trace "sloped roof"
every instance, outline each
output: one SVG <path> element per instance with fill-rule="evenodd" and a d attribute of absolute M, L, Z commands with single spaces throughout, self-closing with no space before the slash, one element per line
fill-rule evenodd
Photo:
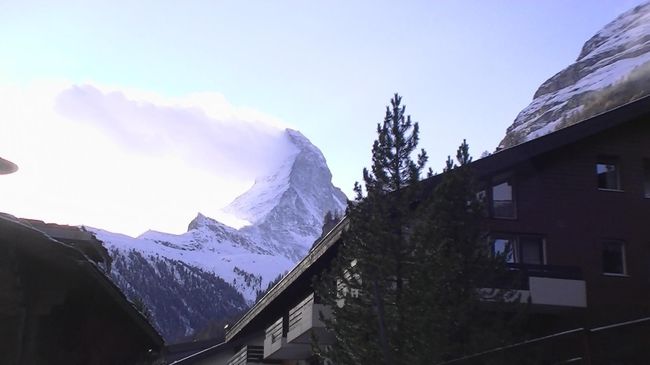
<path fill-rule="evenodd" d="M 96 253 L 101 251 L 102 245 L 95 237 L 77 227 L 53 225 L 46 225 L 42 222 L 41 228 L 48 226 L 52 229 L 56 228 L 60 234 L 74 237 L 76 241 L 88 241 L 83 244 L 83 250 L 77 247 L 75 242 L 67 243 L 54 238 L 33 226 L 34 222 L 39 227 L 39 221 L 23 220 L 4 213 L 0 213 L 0 243 L 11 245 L 16 249 L 30 256 L 49 262 L 56 268 L 79 270 L 100 287 L 121 311 L 125 312 L 135 325 L 140 328 L 150 340 L 161 348 L 164 346 L 164 340 L 145 318 L 131 303 L 117 286 L 109 278 L 106 271 L 97 265 L 103 260 L 98 257 L 91 259 L 84 251 L 92 252 L 90 246 L 98 246 Z"/>

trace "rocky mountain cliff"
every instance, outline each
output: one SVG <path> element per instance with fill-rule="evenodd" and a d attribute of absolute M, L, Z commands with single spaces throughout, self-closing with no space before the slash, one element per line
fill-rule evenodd
<path fill-rule="evenodd" d="M 114 280 L 132 300 L 141 301 L 150 312 L 153 322 L 168 342 L 175 342 L 193 333 L 209 322 L 231 317 L 245 309 L 270 282 L 289 270 L 301 259 L 321 233 L 323 218 L 327 211 L 342 212 L 346 205 L 346 196 L 331 183 L 332 175 L 320 150 L 298 131 L 285 130 L 285 141 L 295 152 L 285 159 L 278 170 L 268 176 L 259 177 L 251 189 L 236 199 L 226 208 L 226 212 L 248 222 L 246 226 L 236 229 L 200 213 L 189 223 L 187 232 L 179 235 L 153 231 L 149 231 L 136 238 L 88 227 L 109 250 L 115 263 L 111 275 Z"/>
<path fill-rule="evenodd" d="M 519 113 L 500 144 L 499 148 L 507 148 L 578 122 L 644 96 L 650 94 L 650 25 L 650 3 L 646 3 L 624 13 L 608 24 L 584 44 L 576 62 L 572 64 L 543 83 L 535 93 L 533 101 Z"/>

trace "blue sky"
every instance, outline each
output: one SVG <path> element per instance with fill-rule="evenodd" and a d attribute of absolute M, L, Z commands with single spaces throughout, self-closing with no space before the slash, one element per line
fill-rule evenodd
<path fill-rule="evenodd" d="M 350 195 L 353 182 L 361 178 L 361 169 L 369 164 L 375 125 L 383 119 L 384 109 L 394 91 L 402 94 L 409 114 L 420 123 L 422 145 L 429 153 L 431 166 L 440 172 L 444 160 L 465 137 L 474 155 L 493 150 L 518 112 L 532 100 L 533 93 L 542 82 L 575 60 L 583 43 L 609 21 L 642 1 L 623 0 L 565 1 L 494 1 L 61 1 L 17 1 L 0 3 L 0 86 L 27 87 L 49 80 L 94 85 L 109 90 L 137 90 L 165 98 L 181 98 L 198 93 L 219 94 L 229 107 L 261 113 L 265 118 L 299 130 L 324 152 L 337 185 Z M 12 208 L 8 212 L 70 223 L 86 223 L 81 216 L 67 218 L 65 210 L 53 213 L 54 202 L 49 208 L 39 208 L 37 199 Z M 93 224 L 135 233 L 152 224 L 152 220 L 128 227 L 87 213 Z M 5 106 L 1 126 L 14 128 L 28 119 L 16 108 L 10 116 Z M 176 216 L 182 222 L 160 224 L 154 228 L 177 231 L 188 222 Z M 11 150 L 0 145 L 0 153 L 11 160 Z M 224 201 L 241 188 L 225 192 Z M 168 189 L 187 189 L 183 184 Z M 106 213 L 115 216 L 118 209 Z"/>

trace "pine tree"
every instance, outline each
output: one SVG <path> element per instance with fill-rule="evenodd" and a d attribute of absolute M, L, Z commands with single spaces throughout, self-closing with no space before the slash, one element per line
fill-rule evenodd
<path fill-rule="evenodd" d="M 337 344 L 321 354 L 337 364 L 398 364 L 408 344 L 408 319 L 402 316 L 407 312 L 404 307 L 408 282 L 413 280 L 413 247 L 409 235 L 413 211 L 411 204 L 417 195 L 419 179 L 428 158 L 423 149 L 416 156 L 419 134 L 418 123 L 413 123 L 401 103 L 401 97 L 396 93 L 386 111 L 384 122 L 377 125 L 377 139 L 372 146 L 372 165 L 370 170 L 363 169 L 364 188 L 355 182 L 356 200 L 350 203 L 347 213 L 350 228 L 342 237 L 342 243 L 331 270 L 323 275 L 320 282 L 316 284 L 316 291 L 322 302 L 332 307 L 334 319 L 326 322 L 338 339 Z"/>
<path fill-rule="evenodd" d="M 516 303 L 514 291 L 507 289 L 478 289 L 494 287 L 496 282 L 504 283 L 503 278 L 507 276 L 504 256 L 494 256 L 489 252 L 483 224 L 484 219 L 483 202 L 479 199 L 472 171 L 468 144 L 464 140 L 456 153 L 456 163 L 449 157 L 446 162 L 445 172 L 429 198 L 421 204 L 418 210 L 419 225 L 412 237 L 417 243 L 414 255 L 419 274 L 410 284 L 412 297 L 408 308 L 410 318 L 419 318 L 411 323 L 417 335 L 411 338 L 413 350 L 418 352 L 418 358 L 412 359 L 412 363 L 433 364 L 508 343 L 513 337 L 522 307 Z M 485 304 L 488 299 L 491 307 L 487 309 Z"/>
<path fill-rule="evenodd" d="M 418 141 L 418 125 L 407 117 L 399 95 L 394 96 L 383 123 L 377 126 L 378 137 L 372 147 L 372 167 L 363 171 L 365 190 L 355 183 L 356 200 L 349 204 L 347 215 L 349 230 L 344 233 L 331 269 L 315 281 L 316 296 L 321 302 L 331 306 L 333 318 L 324 321 L 336 338 L 336 344 L 327 348 L 316 347 L 319 357 L 329 359 L 336 364 L 433 364 L 509 342 L 516 331 L 513 327 L 521 310 L 512 291 L 507 289 L 485 290 L 507 276 L 504 256 L 491 256 L 482 224 L 484 217 L 483 202 L 479 200 L 472 170 L 468 144 L 464 140 L 458 149 L 455 161 L 448 157 L 442 175 L 436 177 L 434 191 L 423 192 L 418 181 L 427 159 L 424 150 L 413 160 Z M 489 300 L 492 309 L 486 310 L 485 301 Z"/>
<path fill-rule="evenodd" d="M 321 235 L 313 242 L 312 247 L 315 245 L 340 222 L 343 217 L 341 212 L 337 211 L 330 211 L 328 210 L 324 216 L 323 221 L 321 232 Z"/>

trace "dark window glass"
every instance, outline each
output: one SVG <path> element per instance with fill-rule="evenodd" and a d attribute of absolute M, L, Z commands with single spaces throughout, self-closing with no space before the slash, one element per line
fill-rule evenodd
<path fill-rule="evenodd" d="M 543 239 L 540 237 L 524 236 L 519 238 L 519 249 L 520 253 L 519 255 L 521 263 L 539 265 L 543 264 Z"/>
<path fill-rule="evenodd" d="M 645 159 L 644 162 L 643 170 L 644 178 L 643 176 L 644 182 L 644 195 L 646 198 L 650 198 L 650 160 Z"/>
<path fill-rule="evenodd" d="M 608 161 L 606 162 L 598 162 L 596 165 L 596 169 L 598 184 L 598 189 L 621 190 L 619 172 L 619 168 L 617 163 L 613 161 Z"/>
<path fill-rule="evenodd" d="M 610 274 L 625 274 L 625 255 L 624 244 L 621 242 L 613 241 L 609 241 L 604 243 L 602 256 L 603 260 L 603 272 Z"/>
<path fill-rule="evenodd" d="M 507 180 L 492 186 L 492 211 L 494 217 L 507 218 L 515 218 L 515 207 L 513 191 L 513 186 L 511 180 Z"/>

